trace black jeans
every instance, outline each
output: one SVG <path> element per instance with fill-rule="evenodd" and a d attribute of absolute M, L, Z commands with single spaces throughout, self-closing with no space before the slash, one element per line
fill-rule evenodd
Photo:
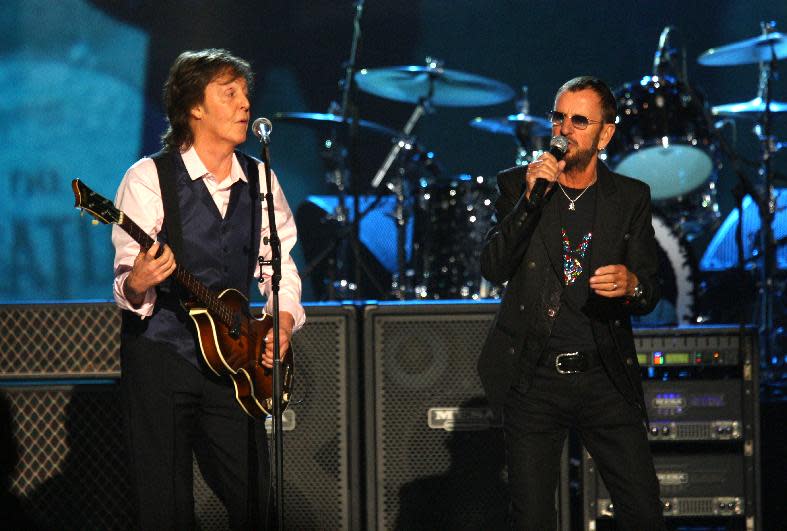
<path fill-rule="evenodd" d="M 169 529 L 182 530 L 195 529 L 193 489 L 193 454 L 207 483 L 224 503 L 233 529 L 265 528 L 268 507 L 269 473 L 267 442 L 263 421 L 254 419 L 254 450 L 249 451 L 249 419 L 234 400 L 234 390 L 230 382 L 206 374 L 177 354 L 158 344 L 141 338 L 124 338 L 121 350 L 121 387 L 126 436 L 129 452 L 132 483 L 136 497 L 137 528 L 147 530 Z M 249 474 L 247 464 L 250 456 L 256 460 L 257 503 L 253 510 L 249 510 Z M 257 522 L 253 527 L 249 521 L 250 513 Z"/>
<path fill-rule="evenodd" d="M 518 530 L 548 531 L 556 528 L 555 493 L 558 481 L 561 450 L 570 427 L 576 429 L 583 443 L 594 459 L 611 496 L 615 509 L 615 519 L 620 529 L 634 531 L 661 531 L 665 529 L 659 497 L 659 489 L 642 415 L 634 405 L 628 403 L 615 388 L 602 366 L 598 366 L 583 373 L 560 375 L 553 368 L 537 367 L 531 386 L 525 393 L 515 386 L 509 394 L 504 412 L 504 426 L 507 462 L 511 495 L 512 527 Z"/>

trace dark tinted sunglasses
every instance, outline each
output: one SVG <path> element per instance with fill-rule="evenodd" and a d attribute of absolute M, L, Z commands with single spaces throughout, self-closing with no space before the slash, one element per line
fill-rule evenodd
<path fill-rule="evenodd" d="M 587 128 L 589 124 L 595 124 L 602 123 L 602 121 L 591 120 L 585 116 L 581 115 L 572 115 L 569 117 L 574 128 L 582 130 Z M 564 113 L 557 111 L 550 111 L 547 115 L 548 120 L 554 125 L 562 125 L 566 116 Z"/>

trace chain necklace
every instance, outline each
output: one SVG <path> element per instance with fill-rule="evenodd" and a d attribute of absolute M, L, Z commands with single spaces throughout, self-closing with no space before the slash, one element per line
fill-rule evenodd
<path fill-rule="evenodd" d="M 595 178 L 591 183 L 582 190 L 577 197 L 573 198 L 573 199 L 568 195 L 563 187 L 559 181 L 557 183 L 565 197 L 569 200 L 570 204 L 568 209 L 572 211 L 576 210 L 575 206 L 575 202 L 579 200 L 584 193 L 596 182 Z"/>

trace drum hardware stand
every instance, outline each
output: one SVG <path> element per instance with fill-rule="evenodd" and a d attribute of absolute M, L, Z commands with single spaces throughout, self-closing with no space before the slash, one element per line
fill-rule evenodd
<path fill-rule="evenodd" d="M 773 187 L 774 174 L 770 158 L 784 145 L 775 141 L 772 135 L 772 82 L 775 76 L 778 59 L 771 43 L 771 59 L 767 62 L 760 62 L 760 72 L 758 88 L 758 96 L 764 104 L 760 122 L 755 124 L 754 132 L 760 142 L 761 152 L 758 174 L 763 180 L 763 184 L 758 187 L 752 186 L 750 182 L 735 164 L 740 158 L 727 144 L 721 135 L 716 135 L 724 152 L 733 160 L 733 167 L 739 179 L 739 183 L 733 191 L 739 215 L 736 239 L 741 282 L 745 273 L 746 260 L 744 254 L 742 229 L 743 219 L 742 201 L 745 195 L 749 194 L 756 204 L 761 223 L 758 239 L 761 253 L 759 270 L 758 305 L 759 360 L 769 360 L 774 348 L 773 306 L 777 243 L 774 239 L 773 225 L 776 204 Z M 767 35 L 775 30 L 775 23 L 761 23 L 763 35 Z M 740 321 L 742 330 L 745 322 L 743 314 Z M 751 254 L 758 253 L 756 247 Z"/>
<path fill-rule="evenodd" d="M 515 161 L 515 165 L 519 166 L 526 165 L 534 159 L 537 152 L 545 150 L 547 146 L 543 138 L 532 135 L 533 123 L 523 122 L 516 126 L 515 132 L 515 136 L 517 143 L 517 153 Z M 526 116 L 530 114 L 530 105 L 527 85 L 521 86 L 521 98 L 516 101 L 517 112 Z"/>
<path fill-rule="evenodd" d="M 764 189 L 757 203 L 761 221 L 760 245 L 763 252 L 760 282 L 760 360 L 769 360 L 773 349 L 773 315 L 774 277 L 776 269 L 776 247 L 774 239 L 773 224 L 776 203 L 773 191 L 773 181 L 772 156 L 776 151 L 772 130 L 772 114 L 770 109 L 773 91 L 773 81 L 776 75 L 777 64 L 778 60 L 772 44 L 770 63 L 760 62 L 761 75 L 760 80 L 760 89 L 764 94 L 764 109 L 762 115 L 762 128 L 758 123 L 755 129 L 762 133 L 759 137 L 761 142 L 762 164 L 760 173 L 764 178 Z M 765 35 L 775 30 L 775 22 L 760 24 Z M 742 225 L 742 212 L 739 218 Z"/>
<path fill-rule="evenodd" d="M 339 230 L 336 236 L 303 270 L 302 277 L 308 276 L 323 260 L 330 259 L 332 253 L 336 253 L 328 289 L 328 298 L 333 299 L 337 294 L 356 299 L 361 296 L 363 281 L 368 280 L 374 289 L 380 293 L 387 292 L 377 281 L 364 261 L 361 251 L 360 236 L 360 223 L 364 213 L 360 212 L 361 187 L 359 182 L 360 168 L 359 137 L 358 133 L 359 123 L 358 109 L 351 99 L 356 89 L 355 76 L 357 69 L 357 54 L 361 38 L 361 21 L 364 4 L 364 0 L 359 0 L 354 3 L 355 13 L 353 24 L 353 34 L 349 59 L 346 63 L 344 78 L 339 82 L 342 89 L 341 105 L 332 102 L 329 112 L 339 115 L 344 130 L 341 135 L 336 125 L 332 128 L 331 135 L 325 142 L 324 158 L 329 161 L 332 168 L 328 171 L 329 181 L 337 187 L 338 205 L 333 215 L 335 220 L 339 223 Z M 353 198 L 352 215 L 347 211 L 347 181 L 349 181 L 349 192 Z M 346 276 L 350 253 L 354 258 L 353 263 L 352 280 Z"/>
<path fill-rule="evenodd" d="M 427 56 L 426 61 L 428 69 L 429 88 L 426 96 L 419 99 L 413 111 L 402 129 L 400 139 L 394 142 L 388 154 L 372 180 L 371 185 L 374 190 L 378 188 L 402 150 L 413 150 L 414 143 L 411 134 L 417 123 L 424 114 L 434 112 L 431 102 L 434 92 L 434 80 L 443 73 L 443 61 Z M 405 168 L 399 168 L 395 182 L 388 186 L 395 193 L 396 204 L 393 214 L 397 231 L 397 271 L 393 276 L 391 288 L 394 296 L 400 300 L 404 300 L 410 287 L 407 280 L 406 237 L 407 224 L 410 217 L 407 213 L 405 187 L 406 187 Z"/>

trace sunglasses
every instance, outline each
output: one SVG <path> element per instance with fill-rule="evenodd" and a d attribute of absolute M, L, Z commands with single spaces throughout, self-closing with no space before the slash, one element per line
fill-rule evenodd
<path fill-rule="evenodd" d="M 583 130 L 587 128 L 589 124 L 595 124 L 602 123 L 602 121 L 592 120 L 582 115 L 571 115 L 570 118 L 573 127 L 580 130 Z M 548 120 L 554 125 L 558 125 L 559 126 L 563 124 L 566 117 L 565 113 L 557 111 L 550 111 L 547 115 Z"/>

